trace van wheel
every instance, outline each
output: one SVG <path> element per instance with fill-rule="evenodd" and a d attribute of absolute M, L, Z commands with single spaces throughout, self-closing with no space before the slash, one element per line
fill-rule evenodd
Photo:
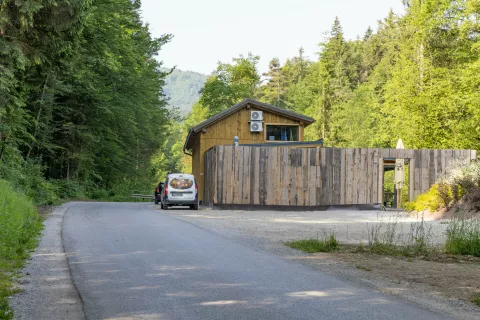
<path fill-rule="evenodd" d="M 199 210 L 199 208 L 198 201 L 197 203 L 191 206 L 191 209 L 195 210 Z"/>
<path fill-rule="evenodd" d="M 155 205 L 158 205 L 159 203 L 159 202 L 156 198 L 155 200 Z"/>
<path fill-rule="evenodd" d="M 161 209 L 164 209 L 164 206 L 162 202 L 160 202 Z"/>
<path fill-rule="evenodd" d="M 163 205 L 163 210 L 168 210 L 169 209 L 169 205 L 165 205 L 167 204 Z"/>

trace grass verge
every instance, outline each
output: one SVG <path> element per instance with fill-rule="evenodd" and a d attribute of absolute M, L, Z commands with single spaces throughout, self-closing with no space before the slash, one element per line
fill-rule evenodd
<path fill-rule="evenodd" d="M 33 204 L 26 196 L 15 191 L 8 182 L 0 179 L 0 282 L 0 319 L 13 319 L 13 313 L 8 304 L 8 297 L 16 292 L 13 285 L 13 278 L 19 275 L 16 273 L 21 269 L 32 250 L 36 247 L 38 237 L 42 228 L 41 220 Z"/>
<path fill-rule="evenodd" d="M 447 253 L 463 255 L 470 255 L 480 257 L 480 217 L 477 215 L 467 215 L 457 212 L 457 215 L 451 220 L 447 230 L 447 240 L 445 246 L 445 250 Z"/>
<path fill-rule="evenodd" d="M 324 235 L 323 237 L 315 239 L 308 239 L 293 241 L 286 242 L 285 245 L 289 246 L 289 247 L 309 253 L 322 252 L 331 252 L 336 250 L 339 248 L 339 244 L 333 232 L 329 235 Z"/>
<path fill-rule="evenodd" d="M 393 217 L 387 223 L 383 222 L 371 226 L 367 225 L 368 244 L 365 246 L 361 246 L 362 251 L 367 251 L 371 253 L 383 255 L 400 256 L 410 257 L 427 254 L 434 249 L 430 244 L 431 240 L 431 226 L 427 226 L 422 216 L 420 221 L 411 223 L 410 225 L 398 222 L 399 217 Z"/>

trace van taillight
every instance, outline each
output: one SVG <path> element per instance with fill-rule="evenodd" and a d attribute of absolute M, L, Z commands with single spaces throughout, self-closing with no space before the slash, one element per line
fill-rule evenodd
<path fill-rule="evenodd" d="M 165 186 L 164 191 L 165 191 L 165 195 L 168 195 L 168 188 L 169 187 Z"/>
<path fill-rule="evenodd" d="M 158 186 L 155 190 L 156 193 L 159 193 L 159 189 Z"/>
<path fill-rule="evenodd" d="M 197 194 L 198 192 L 198 185 L 195 184 L 195 190 Z"/>

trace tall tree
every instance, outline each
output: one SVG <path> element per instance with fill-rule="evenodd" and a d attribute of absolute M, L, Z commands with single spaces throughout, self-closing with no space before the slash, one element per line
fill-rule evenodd
<path fill-rule="evenodd" d="M 201 92 L 200 104 L 208 109 L 208 116 L 211 116 L 241 101 L 242 99 L 254 97 L 260 78 L 257 69 L 257 65 L 260 58 L 249 53 L 247 57 L 242 56 L 233 59 L 233 63 L 229 64 L 225 63 L 219 63 L 217 68 L 207 80 Z"/>

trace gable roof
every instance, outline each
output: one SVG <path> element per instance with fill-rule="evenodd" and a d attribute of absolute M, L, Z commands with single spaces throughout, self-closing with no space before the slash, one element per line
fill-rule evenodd
<path fill-rule="evenodd" d="M 288 118 L 295 119 L 293 120 L 303 121 L 309 124 L 313 123 L 315 120 L 310 117 L 302 115 L 298 113 L 281 108 L 255 100 L 251 99 L 246 99 L 241 102 L 215 115 L 199 124 L 192 129 L 193 133 L 197 133 L 203 129 L 225 118 L 243 108 L 248 105 L 256 107 L 259 109 L 282 115 Z"/>
<path fill-rule="evenodd" d="M 246 99 L 241 102 L 221 112 L 202 122 L 190 130 L 184 145 L 184 150 L 186 150 L 188 144 L 191 137 L 202 130 L 240 110 L 248 105 L 259 109 L 265 111 L 267 111 L 284 116 L 284 117 L 299 121 L 302 121 L 309 125 L 316 121 L 313 118 L 291 111 L 268 104 L 252 99 Z"/>

